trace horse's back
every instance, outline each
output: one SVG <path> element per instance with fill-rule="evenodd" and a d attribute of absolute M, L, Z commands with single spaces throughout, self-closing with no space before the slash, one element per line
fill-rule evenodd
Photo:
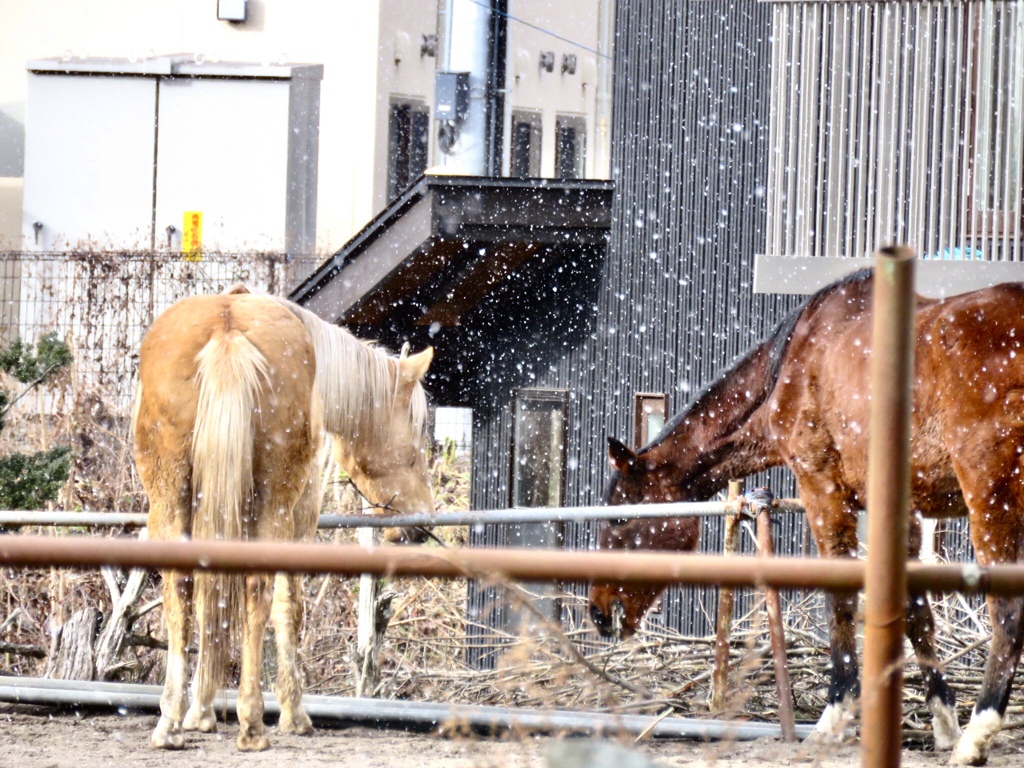
<path fill-rule="evenodd" d="M 1024 285 L 1013 282 L 939 300 L 918 297 L 915 324 L 916 352 L 912 458 L 922 495 L 935 495 L 939 500 L 958 495 L 953 462 L 975 462 L 986 447 L 990 453 L 995 443 L 1024 439 L 1024 350 Z M 872 275 L 863 274 L 824 291 L 809 302 L 795 326 L 768 410 L 779 449 L 791 467 L 831 474 L 835 482 L 862 492 L 866 481 L 870 407 L 872 320 Z"/>
<path fill-rule="evenodd" d="M 189 413 L 186 403 L 196 386 L 197 356 L 218 334 L 241 333 L 259 350 L 273 373 L 308 387 L 315 377 L 315 357 L 308 333 L 295 316 L 269 297 L 249 294 L 190 296 L 176 303 L 157 318 L 144 337 L 140 350 L 139 379 L 144 389 L 159 394 L 166 403 L 183 406 L 175 409 L 184 414 Z"/>

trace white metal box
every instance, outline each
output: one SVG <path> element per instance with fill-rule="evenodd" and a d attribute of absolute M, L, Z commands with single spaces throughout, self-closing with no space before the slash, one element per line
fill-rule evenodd
<path fill-rule="evenodd" d="M 28 250 L 61 250 L 83 246 L 102 250 L 125 249 L 181 251 L 185 212 L 202 213 L 202 249 L 224 251 L 272 251 L 296 255 L 311 253 L 315 247 L 320 66 L 197 62 L 190 56 L 166 56 L 135 62 L 108 59 L 46 60 L 30 62 L 27 106 L 23 238 Z"/>

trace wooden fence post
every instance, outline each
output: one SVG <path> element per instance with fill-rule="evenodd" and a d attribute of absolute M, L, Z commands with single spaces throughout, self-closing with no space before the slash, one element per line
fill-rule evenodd
<path fill-rule="evenodd" d="M 780 597 L 777 589 L 773 587 L 765 587 L 765 606 L 768 619 L 770 639 L 779 705 L 780 725 L 785 742 L 796 741 L 795 722 L 793 704 L 786 652 L 786 647 Z M 771 507 L 769 498 L 767 503 L 754 504 L 752 498 L 747 501 L 756 511 L 756 520 L 760 557 L 774 557 L 774 544 L 771 526 Z M 770 491 L 765 495 L 770 497 Z"/>
<path fill-rule="evenodd" d="M 731 587 L 721 587 L 718 610 L 714 668 L 710 701 L 711 712 L 722 712 L 725 708 L 728 683 L 730 641 L 732 627 L 735 590 Z M 741 509 L 726 514 L 725 521 L 723 555 L 728 556 L 735 555 L 738 549 Z M 744 492 L 745 484 L 744 480 L 734 480 L 729 482 L 728 501 L 736 501 Z"/>
<path fill-rule="evenodd" d="M 380 681 L 379 654 L 387 625 L 391 615 L 390 606 L 393 595 L 381 593 L 382 577 L 365 573 L 360 576 L 356 660 L 356 682 L 354 696 L 359 697 L 375 696 Z M 364 547 L 377 546 L 380 542 L 380 529 L 370 528 L 360 528 L 357 532 L 357 542 Z"/>

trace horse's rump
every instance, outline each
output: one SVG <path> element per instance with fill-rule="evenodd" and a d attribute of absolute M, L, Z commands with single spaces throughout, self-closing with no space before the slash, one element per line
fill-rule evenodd
<path fill-rule="evenodd" d="M 266 520 L 268 493 L 258 490 L 255 478 L 298 499 L 320 438 L 319 402 L 314 388 L 315 362 L 309 337 L 301 323 L 268 297 L 238 294 L 227 296 L 197 296 L 178 303 L 158 318 L 147 334 L 140 352 L 140 382 L 135 415 L 137 462 L 151 498 L 150 527 L 155 539 L 186 535 L 198 540 L 243 540 L 253 538 L 291 538 L 296 532 L 296 523 L 288 518 L 293 509 L 277 510 L 273 524 Z M 244 576 L 198 572 L 194 579 L 194 602 L 203 659 L 219 678 L 242 613 Z"/>

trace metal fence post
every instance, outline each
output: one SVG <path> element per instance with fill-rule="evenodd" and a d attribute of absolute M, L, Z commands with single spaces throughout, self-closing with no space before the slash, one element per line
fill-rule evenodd
<path fill-rule="evenodd" d="M 914 362 L 914 253 L 908 247 L 898 246 L 877 253 L 873 292 L 873 308 L 870 431 L 868 481 L 868 549 L 865 582 L 865 656 L 861 722 L 862 764 L 865 768 L 895 768 L 900 765 L 902 741 L 902 653 L 907 601 L 907 550 L 910 480 L 910 419 Z"/>

